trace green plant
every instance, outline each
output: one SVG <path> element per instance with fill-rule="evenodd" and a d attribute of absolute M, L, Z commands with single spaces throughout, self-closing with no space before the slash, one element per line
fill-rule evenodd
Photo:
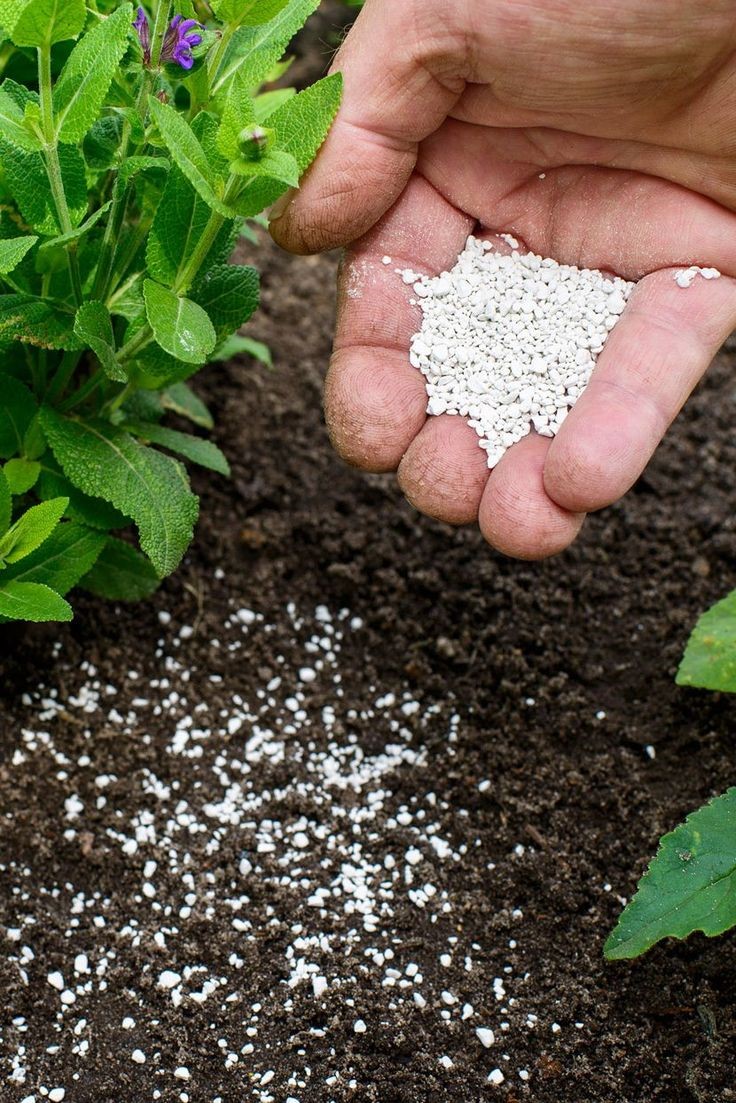
<path fill-rule="evenodd" d="M 640 882 L 636 894 L 624 910 L 604 947 L 605 956 L 610 960 L 638 957 L 665 937 L 685 938 L 697 930 L 712 938 L 736 926 L 736 788 L 732 788 L 690 815 L 685 822 L 661 839 L 659 850 Z M 736 595 L 735 591 L 701 616 L 691 636 L 677 674 L 677 684 L 727 692 L 736 692 Z"/>
<path fill-rule="evenodd" d="M 102 0 L 0 0 L 4 43 L 0 57 L 0 447 L 0 619 L 69 620 L 73 613 L 64 595 L 77 584 L 113 600 L 144 597 L 178 565 L 192 537 L 199 508 L 179 457 L 227 475 L 228 463 L 219 449 L 195 430 L 212 428 L 211 415 L 186 382 L 204 364 L 244 349 L 265 359 L 264 347 L 232 334 L 248 320 L 258 304 L 259 282 L 255 268 L 228 263 L 237 240 L 284 191 L 296 185 L 321 145 L 338 110 L 342 78 L 333 74 L 297 95 L 289 89 L 260 90 L 286 69 L 280 60 L 291 38 L 318 5 L 320 0 L 212 0 L 213 20 L 189 1 L 154 0 L 152 11 Z M 192 423 L 191 433 L 165 424 L 171 412 Z M 138 547 L 127 537 L 136 528 Z"/>

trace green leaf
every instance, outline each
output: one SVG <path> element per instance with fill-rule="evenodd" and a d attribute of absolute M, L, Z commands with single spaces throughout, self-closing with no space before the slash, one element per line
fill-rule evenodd
<path fill-rule="evenodd" d="M 42 348 L 70 350 L 76 350 L 82 347 L 79 340 L 73 335 L 73 317 L 61 310 L 50 301 L 19 293 L 19 294 L 0 295 L 0 338 L 16 340 Z"/>
<path fill-rule="evenodd" d="M 40 463 L 23 458 L 15 458 L 8 461 L 3 468 L 3 473 L 12 494 L 19 495 L 27 493 L 36 484 L 41 470 Z"/>
<path fill-rule="evenodd" d="M 83 29 L 86 18 L 85 0 L 29 0 L 22 9 L 13 29 L 12 40 L 16 46 L 25 46 L 38 47 L 55 43 L 76 37 Z"/>
<path fill-rule="evenodd" d="M 256 89 L 268 77 L 273 66 L 282 56 L 292 38 L 319 5 L 319 0 L 287 0 L 267 23 L 262 17 L 257 21 L 262 25 L 254 27 L 242 26 L 233 36 L 213 85 L 214 92 L 223 87 L 237 71 L 249 89 Z"/>
<path fill-rule="evenodd" d="M 42 501 L 61 496 L 67 497 L 70 501 L 64 515 L 91 528 L 106 531 L 124 528 L 131 523 L 131 519 L 127 517 L 101 498 L 88 496 L 74 486 L 59 469 L 51 455 L 47 454 L 43 459 L 41 465 L 41 472 L 36 488 L 37 495 Z"/>
<path fill-rule="evenodd" d="M 610 960 L 638 957 L 664 937 L 685 938 L 696 930 L 710 937 L 717 936 L 736 924 L 736 786 L 688 816 L 685 822 L 661 839 L 659 850 L 640 882 L 636 894 L 624 910 L 604 947 L 604 954 Z"/>
<path fill-rule="evenodd" d="M 129 434 L 104 422 L 82 422 L 63 417 L 47 407 L 41 412 L 44 431 L 56 458 L 68 478 L 86 494 L 103 498 L 135 521 L 138 528 L 141 546 L 162 578 L 177 567 L 191 540 L 198 513 L 198 500 L 190 490 L 185 470 L 180 463 L 138 443 Z"/>
<path fill-rule="evenodd" d="M 123 114 L 117 113 L 113 115 L 104 115 L 95 121 L 84 139 L 83 146 L 85 159 L 89 168 L 99 171 L 105 171 L 115 166 L 122 138 L 123 122 Z"/>
<path fill-rule="evenodd" d="M 240 72 L 236 72 L 229 85 L 225 95 L 222 109 L 221 120 L 216 139 L 217 149 L 224 158 L 231 162 L 240 155 L 239 136 L 244 128 L 255 123 L 255 115 L 253 103 L 248 86 L 244 83 Z"/>
<path fill-rule="evenodd" d="M 53 96 L 56 134 L 61 142 L 78 142 L 85 136 L 99 113 L 126 48 L 132 21 L 133 9 L 131 4 L 125 3 L 102 22 L 98 23 L 82 37 L 72 51 L 55 85 Z"/>
<path fill-rule="evenodd" d="M 180 382 L 167 388 L 161 395 L 162 406 L 167 409 L 203 428 L 211 429 L 215 426 L 211 413 L 203 402 L 191 389 L 186 383 Z"/>
<path fill-rule="evenodd" d="M 50 253 L 57 252 L 63 254 L 67 245 L 74 241 L 78 241 L 90 231 L 108 211 L 112 204 L 111 199 L 96 210 L 79 226 L 65 234 L 60 235 L 43 242 L 38 251 L 42 270 L 45 256 Z"/>
<path fill-rule="evenodd" d="M 211 268 L 192 291 L 192 299 L 206 311 L 220 337 L 240 328 L 252 315 L 259 303 L 259 272 L 251 266 L 222 265 Z"/>
<path fill-rule="evenodd" d="M 8 274 L 18 265 L 28 252 L 39 239 L 35 236 L 24 236 L 0 241 L 0 275 Z"/>
<path fill-rule="evenodd" d="M 12 515 L 12 494 L 10 486 L 4 471 L 0 469 L 0 536 L 4 536 L 10 524 Z"/>
<path fill-rule="evenodd" d="M 278 137 L 278 148 L 294 157 L 301 175 L 310 166 L 326 137 L 338 111 L 341 99 L 343 83 L 341 74 L 336 73 L 317 82 L 286 102 L 269 117 L 268 125 L 275 130 Z M 238 213 L 245 217 L 250 217 L 261 212 L 283 193 L 283 185 L 277 180 L 257 179 L 247 187 L 234 206 Z"/>
<path fill-rule="evenodd" d="M 7 36 L 11 37 L 18 19 L 24 7 L 27 0 L 0 0 L 0 26 Z"/>
<path fill-rule="evenodd" d="M 231 163 L 231 171 L 236 175 L 248 177 L 266 177 L 284 184 L 288 187 L 298 187 L 300 174 L 298 164 L 294 156 L 282 150 L 273 149 L 265 152 L 262 158 L 253 162 L 243 159 Z"/>
<path fill-rule="evenodd" d="M 58 526 L 41 547 L 17 564 L 9 567 L 1 575 L 2 580 L 11 579 L 22 582 L 32 582 L 46 585 L 63 596 L 76 585 L 93 566 L 109 538 L 104 533 L 92 531 L 84 526 L 73 522 L 67 522 Z"/>
<path fill-rule="evenodd" d="M 127 374 L 116 359 L 114 337 L 111 318 L 108 309 L 101 301 L 87 301 L 80 306 L 77 312 L 74 325 L 74 332 L 84 344 L 88 345 L 99 361 L 107 376 L 112 379 L 121 382 L 127 382 Z"/>
<path fill-rule="evenodd" d="M 73 616 L 71 606 L 58 594 L 47 586 L 40 584 L 12 580 L 5 582 L 0 580 L 0 615 L 13 620 L 36 622 L 45 622 L 49 621 L 66 622 L 71 621 Z"/>
<path fill-rule="evenodd" d="M 210 218 L 211 211 L 178 168 L 173 167 L 156 213 L 147 245 L 146 259 L 149 275 L 159 282 L 170 286 L 175 280 L 178 272 L 194 251 Z M 227 222 L 216 239 L 208 258 L 210 264 L 227 260 L 234 246 L 233 227 L 237 224 L 232 220 Z M 202 112 L 195 121 L 193 130 L 206 148 L 214 145 L 218 122 L 208 113 Z"/>
<path fill-rule="evenodd" d="M 215 361 L 227 361 L 241 354 L 245 354 L 250 356 L 269 367 L 273 367 L 273 361 L 270 348 L 265 344 L 249 337 L 234 334 L 221 344 L 211 359 Z"/>
<path fill-rule="evenodd" d="M 138 354 L 133 362 L 129 365 L 130 379 L 134 386 L 152 392 L 186 379 L 198 370 L 199 365 L 185 363 L 166 352 L 156 343 L 152 342 Z"/>
<path fill-rule="evenodd" d="M 173 160 L 208 206 L 228 218 L 233 218 L 234 214 L 217 193 L 215 187 L 221 187 L 222 181 L 213 178 L 213 170 L 205 152 L 196 135 L 183 116 L 172 107 L 151 96 L 148 101 L 153 120 Z"/>
<path fill-rule="evenodd" d="M 212 9 L 222 22 L 248 25 L 259 24 L 271 19 L 279 12 L 290 4 L 290 0 L 213 0 Z"/>
<path fill-rule="evenodd" d="M 230 469 L 227 459 L 219 448 L 212 441 L 155 424 L 129 421 L 124 424 L 123 428 L 144 442 L 157 444 L 182 456 L 193 463 L 226 476 L 230 476 Z"/>
<path fill-rule="evenodd" d="M 0 86 L 0 135 L 17 147 L 26 151 L 35 151 L 41 148 L 41 140 L 28 129 L 25 123 L 23 110 L 3 86 Z"/>
<path fill-rule="evenodd" d="M 37 411 L 37 407 L 33 394 L 23 383 L 11 376 L 0 373 L 0 459 L 8 459 L 22 451 L 24 436 Z"/>
<path fill-rule="evenodd" d="M 728 692 L 736 692 L 736 589 L 700 617 L 690 638 L 676 677 L 677 684 Z"/>
<path fill-rule="evenodd" d="M 68 498 L 57 498 L 31 507 L 17 520 L 0 540 L 0 560 L 13 564 L 23 559 L 38 548 L 51 534 L 59 522 L 68 504 Z"/>
<path fill-rule="evenodd" d="M 201 306 L 151 280 L 145 280 L 144 285 L 144 296 L 148 321 L 153 331 L 156 342 L 171 356 L 190 364 L 204 364 L 218 341 L 214 326 Z"/>
<path fill-rule="evenodd" d="M 25 221 L 43 236 L 55 237 L 61 234 L 62 230 L 57 217 L 53 196 L 41 154 L 18 149 L 0 136 L 0 159 L 7 188 L 15 200 Z M 84 160 L 79 149 L 65 144 L 58 149 L 59 159 L 72 225 L 77 226 L 86 216 L 88 205 L 86 174 Z"/>
<path fill-rule="evenodd" d="M 258 95 L 254 101 L 255 116 L 257 124 L 263 124 L 270 118 L 273 113 L 296 94 L 296 90 L 292 88 L 279 88 Z"/>
<path fill-rule="evenodd" d="M 149 597 L 158 587 L 159 579 L 149 561 L 136 549 L 130 545 L 114 538 L 110 538 L 94 566 L 82 580 L 82 585 L 97 596 L 110 600 L 136 601 Z"/>

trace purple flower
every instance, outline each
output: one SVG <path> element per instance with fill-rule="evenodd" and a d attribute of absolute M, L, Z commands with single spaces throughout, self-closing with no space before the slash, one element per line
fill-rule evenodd
<path fill-rule="evenodd" d="M 188 70 L 193 67 L 192 49 L 201 43 L 203 39 L 201 32 L 203 29 L 197 21 L 192 19 L 185 20 L 182 15 L 176 15 L 171 21 L 165 36 L 161 56 L 162 62 L 173 62 Z"/>
<path fill-rule="evenodd" d="M 175 63 L 187 70 L 191 69 L 194 63 L 191 50 L 203 41 L 202 26 L 194 19 L 185 19 L 180 13 L 172 19 L 167 29 L 161 51 L 160 59 L 162 63 Z M 146 12 L 142 7 L 138 7 L 136 20 L 133 25 L 138 35 L 143 51 L 144 65 L 151 66 L 151 40 L 150 25 Z"/>
<path fill-rule="evenodd" d="M 150 66 L 151 57 L 150 28 L 147 16 L 145 11 L 142 7 L 138 7 L 137 12 L 137 17 L 133 25 L 138 35 L 143 51 L 145 64 Z"/>

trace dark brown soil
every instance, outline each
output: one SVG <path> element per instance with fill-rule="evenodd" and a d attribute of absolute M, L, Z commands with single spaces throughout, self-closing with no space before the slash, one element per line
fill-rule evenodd
<path fill-rule="evenodd" d="M 533 1100 L 537 1103 L 715 1103 L 734 1099 L 736 945 L 732 937 L 661 945 L 636 964 L 604 965 L 601 945 L 663 831 L 734 780 L 732 706 L 727 698 L 677 689 L 672 676 L 697 613 L 732 587 L 736 547 L 733 353 L 722 356 L 628 499 L 590 519 L 576 548 L 554 561 L 532 566 L 500 558 L 472 531 L 454 531 L 412 513 L 388 477 L 365 477 L 342 466 L 330 450 L 320 413 L 320 386 L 330 349 L 335 259 L 293 260 L 264 245 L 264 304 L 251 333 L 272 344 L 276 368 L 240 361 L 210 369 L 199 386 L 217 414 L 217 439 L 233 462 L 233 482 L 198 476 L 204 506 L 197 541 L 183 568 L 148 606 L 111 608 L 80 595 L 70 628 L 5 638 L 0 671 L 0 932 L 11 930 L 0 956 L 3 1076 L 23 1068 L 0 1092 L 11 1103 L 65 1087 L 65 1103 L 263 1101 L 408 1103 Z M 305 693 L 304 716 L 286 749 L 237 774 L 252 727 L 219 732 L 217 717 L 232 715 L 234 694 L 253 706 L 273 691 L 280 739 L 289 713 L 282 689 L 263 689 L 278 672 L 293 690 L 324 604 L 343 628 L 342 649 Z M 347 819 L 365 855 L 397 854 L 398 865 L 377 930 L 366 933 L 338 900 L 321 912 L 307 904 L 298 880 L 331 883 L 338 827 Z M 362 826 L 350 810 L 367 807 L 354 784 L 331 806 L 310 773 L 329 748 L 352 746 L 376 762 L 403 722 L 409 756 L 381 772 L 377 813 Z M 156 978 L 189 963 L 224 981 L 215 996 L 175 1006 Z M 286 951 L 300 933 L 330 940 L 302 951 L 331 981 L 319 999 L 308 981 L 289 989 Z M 415 961 L 423 974 L 424 1008 L 365 956 L 365 948 L 392 946 L 398 973 Z M 249 814 L 234 826 L 205 810 L 224 793 L 221 770 L 242 783 Z M 171 747 L 175 727 L 189 714 L 211 731 L 200 756 Z M 131 855 L 122 849 L 137 814 L 154 804 L 157 834 Z M 437 888 L 435 900 L 420 908 L 409 898 L 404 871 Z M 77 998 L 65 1012 L 46 976 L 57 969 Z M 303 820 L 311 839 L 302 859 L 282 839 Z M 242 606 L 264 615 L 246 635 L 227 618 Z M 181 918 L 186 870 L 197 885 L 190 915 Z M 429 844 L 431 823 L 457 857 L 440 857 Z M 74 977 L 73 958 L 86 952 L 94 975 Z M 477 1026 L 494 1029 L 496 1044 L 485 1050 L 474 1033 Z M 264 831 L 277 841 L 277 854 L 256 850 Z M 336 709 L 337 727 L 325 732 L 323 706 Z M 174 823 L 182 800 L 195 827 Z M 417 865 L 401 856 L 411 846 L 422 851 Z M 499 1088 L 487 1082 L 494 1067 L 506 1076 Z M 246 893 L 237 913 L 224 900 Z M 86 712 L 80 686 L 94 694 Z M 398 704 L 375 704 L 391 691 Z M 413 821 L 395 821 L 403 805 Z M 76 794 L 84 810 L 63 803 Z"/>

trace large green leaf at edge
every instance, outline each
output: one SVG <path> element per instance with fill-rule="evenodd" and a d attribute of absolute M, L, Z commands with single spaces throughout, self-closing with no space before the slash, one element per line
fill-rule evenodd
<path fill-rule="evenodd" d="M 71 621 L 73 616 L 71 606 L 58 594 L 46 585 L 12 580 L 5 582 L 0 579 L 0 616 L 13 620 L 36 622 L 56 621 L 65 622 Z"/>
<path fill-rule="evenodd" d="M 207 439 L 159 425 L 145 422 L 126 422 L 124 428 L 143 441 L 156 444 L 182 456 L 190 462 L 226 476 L 230 476 L 230 469 L 227 459 L 215 443 Z"/>
<path fill-rule="evenodd" d="M 68 499 L 62 497 L 42 502 L 33 506 L 23 513 L 8 531 L 0 540 L 0 558 L 10 564 L 20 561 L 40 547 L 49 537 L 57 526 L 68 504 Z"/>
<path fill-rule="evenodd" d="M 125 3 L 102 22 L 96 25 L 80 39 L 68 59 L 55 85 L 53 96 L 55 123 L 59 139 L 64 142 L 75 142 L 81 140 L 95 121 L 122 57 L 125 52 L 132 21 L 133 10 L 131 4 Z"/>
<path fill-rule="evenodd" d="M 82 31 L 86 17 L 86 9 L 85 0 L 30 0 L 23 8 L 13 28 L 12 40 L 16 46 L 25 46 L 38 47 L 46 43 L 51 44 L 76 37 Z"/>
<path fill-rule="evenodd" d="M 710 937 L 721 934 L 736 924 L 736 786 L 686 817 L 685 822 L 661 839 L 659 850 L 640 882 L 636 894 L 624 911 L 604 947 L 604 954 L 610 961 L 640 956 L 664 937 L 685 938 L 696 930 Z"/>
<path fill-rule="evenodd" d="M 43 545 L 16 565 L 8 567 L 1 575 L 2 580 L 11 579 L 23 582 L 33 582 L 47 585 L 63 596 L 79 582 L 93 566 L 105 545 L 107 538 L 106 534 L 92 530 L 74 522 L 65 522 L 57 527 Z"/>
<path fill-rule="evenodd" d="M 0 156 L 7 188 L 17 203 L 23 217 L 38 233 L 48 237 L 58 237 L 62 232 L 58 220 L 52 193 L 41 154 L 36 152 L 25 152 L 0 137 Z M 75 146 L 64 145 L 59 148 L 59 160 L 72 224 L 75 228 L 85 217 L 88 206 L 88 200 L 85 163 L 81 153 Z"/>
<path fill-rule="evenodd" d="M 731 594 L 714 605 L 700 617 L 691 635 L 676 677 L 677 684 L 736 693 L 736 589 Z"/>
<path fill-rule="evenodd" d="M 156 342 L 170 355 L 186 363 L 199 365 L 204 363 L 216 346 L 217 338 L 213 325 L 203 308 L 189 299 L 178 295 L 152 280 L 146 280 L 143 287 L 147 319 L 153 331 Z"/>
<path fill-rule="evenodd" d="M 4 535 L 10 524 L 12 513 L 12 496 L 10 486 L 4 471 L 0 468 L 0 536 Z"/>
<path fill-rule="evenodd" d="M 43 429 L 55 457 L 71 482 L 86 494 L 103 498 L 134 520 L 138 528 L 141 546 L 150 559 L 160 577 L 170 574 L 178 565 L 191 540 L 198 513 L 198 500 L 190 489 L 185 469 L 179 462 L 137 442 L 128 434 L 102 421 L 83 422 L 63 417 L 49 408 L 43 408 L 41 415 Z"/>

